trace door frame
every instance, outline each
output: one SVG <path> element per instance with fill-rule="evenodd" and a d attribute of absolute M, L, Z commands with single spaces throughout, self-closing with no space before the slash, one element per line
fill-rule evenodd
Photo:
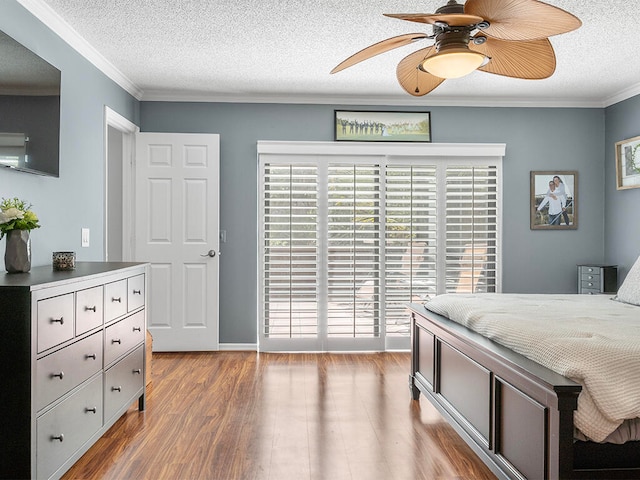
<path fill-rule="evenodd" d="M 134 193 L 135 138 L 135 134 L 141 131 L 139 127 L 106 105 L 104 111 L 104 170 L 105 181 L 104 190 L 104 234 L 103 243 L 104 247 L 103 258 L 108 261 L 108 223 L 109 215 L 113 213 L 109 211 L 108 205 L 110 189 L 108 182 L 109 154 L 109 127 L 116 129 L 122 134 L 123 145 L 121 154 L 122 164 L 122 182 L 121 191 L 123 206 L 132 204 Z M 124 208 L 120 213 L 122 220 L 122 244 L 123 261 L 133 261 L 133 238 L 134 212 L 130 209 Z"/>

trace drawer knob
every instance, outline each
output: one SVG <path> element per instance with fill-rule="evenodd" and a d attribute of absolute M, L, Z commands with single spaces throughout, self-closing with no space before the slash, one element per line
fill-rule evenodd
<path fill-rule="evenodd" d="M 121 386 L 116 386 L 111 388 L 112 391 L 116 391 L 121 392 L 122 388 Z"/>
<path fill-rule="evenodd" d="M 121 303 L 122 300 L 121 297 L 112 297 L 112 302 L 116 302 Z"/>
<path fill-rule="evenodd" d="M 62 371 L 58 372 L 60 373 L 55 373 L 51 375 L 52 378 L 56 378 L 56 377 L 62 380 L 64 376 L 64 372 Z"/>
<path fill-rule="evenodd" d="M 594 276 L 590 275 L 588 277 L 589 280 L 593 279 L 593 277 Z"/>
<path fill-rule="evenodd" d="M 61 432 L 61 434 L 56 436 L 52 436 L 51 438 L 52 442 L 53 440 L 57 440 L 61 442 L 65 441 L 64 440 L 64 436 Z"/>
<path fill-rule="evenodd" d="M 594 285 L 592 284 L 594 283 L 590 282 L 587 284 L 591 287 Z"/>
<path fill-rule="evenodd" d="M 112 339 L 112 344 L 121 344 L 121 339 Z"/>
<path fill-rule="evenodd" d="M 141 290 L 135 290 L 134 288 L 133 293 L 134 294 L 142 295 L 141 294 Z"/>
<path fill-rule="evenodd" d="M 93 311 L 95 314 L 96 310 L 96 306 L 91 307 L 85 306 L 85 311 Z"/>
<path fill-rule="evenodd" d="M 593 272 L 594 271 L 593 268 L 588 268 L 588 270 L 587 268 L 588 272 Z"/>
<path fill-rule="evenodd" d="M 91 359 L 96 360 L 97 357 L 96 354 L 88 354 L 84 357 L 87 359 Z"/>
<path fill-rule="evenodd" d="M 140 374 L 142 373 L 141 369 L 135 369 L 131 372 L 134 374 Z"/>
<path fill-rule="evenodd" d="M 64 323 L 64 317 L 60 317 L 59 319 L 53 318 L 51 319 L 51 323 L 60 323 L 62 326 Z"/>
<path fill-rule="evenodd" d="M 90 413 L 89 412 L 96 414 L 97 412 L 97 408 L 95 407 L 90 407 L 92 408 L 87 407 L 85 410 L 86 413 Z"/>
<path fill-rule="evenodd" d="M 133 331 L 135 332 L 139 332 L 141 331 L 141 327 L 133 327 Z"/>

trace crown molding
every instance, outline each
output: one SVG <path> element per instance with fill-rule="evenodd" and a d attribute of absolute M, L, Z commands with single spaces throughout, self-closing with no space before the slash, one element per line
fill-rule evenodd
<path fill-rule="evenodd" d="M 637 95 L 640 94 L 640 84 L 635 84 L 637 85 L 632 86 L 621 91 L 611 96 L 606 98 L 604 102 L 604 107 L 608 107 Z"/>
<path fill-rule="evenodd" d="M 235 103 L 310 104 L 353 105 L 404 106 L 426 107 L 435 106 L 480 107 L 494 107 L 559 108 L 604 108 L 602 101 L 585 98 L 581 99 L 551 98 L 546 99 L 530 98 L 468 98 L 456 96 L 450 97 L 427 96 L 419 99 L 407 96 L 379 96 L 303 95 L 279 95 L 227 94 L 215 93 L 209 94 L 184 91 L 145 90 L 141 101 Z"/>
<path fill-rule="evenodd" d="M 108 77 L 138 100 L 141 100 L 143 91 L 103 56 L 92 46 L 75 30 L 65 21 L 47 4 L 40 0 L 16 0 L 21 5 L 74 49 Z"/>

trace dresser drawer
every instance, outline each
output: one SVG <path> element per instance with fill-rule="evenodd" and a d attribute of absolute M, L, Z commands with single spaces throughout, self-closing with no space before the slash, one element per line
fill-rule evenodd
<path fill-rule="evenodd" d="M 100 326 L 103 324 L 103 287 L 99 286 L 94 288 L 78 291 L 76 294 L 76 335 L 80 335 L 84 333 Z"/>
<path fill-rule="evenodd" d="M 38 353 L 42 352 L 74 337 L 74 295 L 71 293 L 65 295 L 44 299 L 37 302 L 37 343 Z"/>
<path fill-rule="evenodd" d="M 140 311 L 132 315 L 107 327 L 105 331 L 105 367 L 143 341 L 145 337 L 145 322 L 144 311 Z"/>
<path fill-rule="evenodd" d="M 127 290 L 128 300 L 128 311 L 130 312 L 144 306 L 145 296 L 145 275 L 140 275 L 127 279 L 128 288 Z"/>
<path fill-rule="evenodd" d="M 140 391 L 144 385 L 144 347 L 140 346 L 111 368 L 105 372 L 105 390 L 104 394 L 105 402 L 105 423 L 123 407 L 129 404 L 135 399 L 136 393 Z"/>
<path fill-rule="evenodd" d="M 102 375 L 98 375 L 80 390 L 48 412 L 37 419 L 36 423 L 37 451 L 37 469 L 35 478 L 42 479 L 48 478 L 77 450 L 97 432 L 102 426 L 103 409 L 102 396 Z"/>
<path fill-rule="evenodd" d="M 75 387 L 102 369 L 103 333 L 99 332 L 42 358 L 36 361 L 36 412 L 50 403 Z"/>
<path fill-rule="evenodd" d="M 106 284 L 104 288 L 105 296 L 104 300 L 105 322 L 108 322 L 121 316 L 127 313 L 127 280 L 126 279 L 111 283 Z"/>

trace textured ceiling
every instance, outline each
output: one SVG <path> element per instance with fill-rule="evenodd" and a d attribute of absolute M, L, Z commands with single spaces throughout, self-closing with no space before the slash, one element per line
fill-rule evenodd
<path fill-rule="evenodd" d="M 637 21 L 638 2 L 626 0 L 550 0 L 546 2 L 571 12 L 583 21 L 579 30 L 550 38 L 557 56 L 557 70 L 551 78 L 543 80 L 512 79 L 477 71 L 464 78 L 448 80 L 430 94 L 417 98 L 407 95 L 397 83 L 395 73 L 397 63 L 408 54 L 430 44 L 426 42 L 403 47 L 373 58 L 333 75 L 328 74 L 335 65 L 362 48 L 395 35 L 424 31 L 431 33 L 429 26 L 383 17 L 383 13 L 432 13 L 447 0 L 402 1 L 396 0 L 345 1 L 341 0 L 257 1 L 252 0 L 28 0 L 46 4 L 142 92 L 141 99 L 196 99 L 200 100 L 317 102 L 429 104 L 536 105 L 598 106 L 610 104 L 640 92 L 640 38 Z"/>

